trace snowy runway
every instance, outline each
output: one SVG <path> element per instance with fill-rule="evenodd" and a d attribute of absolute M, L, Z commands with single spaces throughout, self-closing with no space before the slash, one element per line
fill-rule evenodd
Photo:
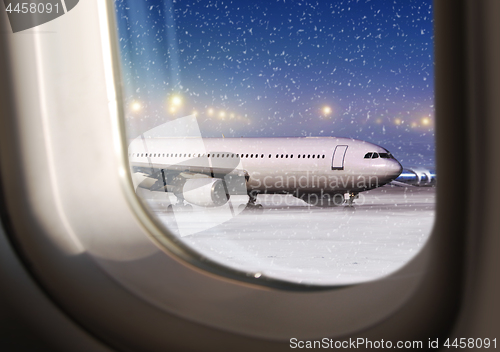
<path fill-rule="evenodd" d="M 190 211 L 178 211 L 173 214 L 165 211 L 171 199 L 169 195 L 156 192 L 143 192 L 139 194 L 154 214 L 168 229 L 182 237 L 184 241 L 207 257 L 229 266 L 254 273 L 262 273 L 268 276 L 297 282 L 321 284 L 341 284 L 367 281 L 389 274 L 404 265 L 420 250 L 430 235 L 434 220 L 435 188 L 401 187 L 385 187 L 361 193 L 354 207 L 317 208 L 291 196 L 273 195 L 259 195 L 258 200 L 264 207 L 262 211 L 247 211 L 239 212 L 240 206 L 246 202 L 247 196 L 231 197 L 231 203 L 219 209 L 194 208 Z"/>

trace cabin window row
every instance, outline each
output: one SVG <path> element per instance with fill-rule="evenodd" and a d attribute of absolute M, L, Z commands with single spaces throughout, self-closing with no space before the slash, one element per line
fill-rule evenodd
<path fill-rule="evenodd" d="M 162 153 L 130 153 L 128 157 L 213 157 L 211 158 L 218 157 L 235 158 L 233 157 L 242 158 L 264 158 L 264 154 L 219 154 L 221 153 L 199 154 L 184 154 L 176 153 L 178 154 Z M 324 159 L 326 155 L 306 154 L 300 154 L 296 157 L 304 159 L 308 158 L 319 159 Z M 276 154 L 274 158 L 293 158 L 295 154 Z M 269 154 L 268 158 L 272 158 L 272 154 Z"/>

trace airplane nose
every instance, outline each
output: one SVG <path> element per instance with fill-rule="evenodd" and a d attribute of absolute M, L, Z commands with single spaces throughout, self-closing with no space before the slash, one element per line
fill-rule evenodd
<path fill-rule="evenodd" d="M 390 167 L 389 165 L 390 170 L 389 174 L 392 180 L 397 178 L 401 173 L 403 170 L 403 168 L 401 164 L 395 159 L 394 159 L 390 161 Z"/>

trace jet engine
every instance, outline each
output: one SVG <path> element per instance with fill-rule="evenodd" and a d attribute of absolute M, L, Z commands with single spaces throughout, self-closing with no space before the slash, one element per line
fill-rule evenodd
<path fill-rule="evenodd" d="M 184 200 L 192 204 L 205 207 L 222 206 L 229 200 L 229 194 L 226 193 L 224 183 L 221 179 L 209 178 L 194 178 L 192 179 L 187 179 L 182 188 L 182 196 Z"/>

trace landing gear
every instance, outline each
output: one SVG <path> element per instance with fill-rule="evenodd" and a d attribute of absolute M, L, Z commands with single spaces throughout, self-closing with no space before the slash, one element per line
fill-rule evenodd
<path fill-rule="evenodd" d="M 347 193 L 348 197 L 346 197 L 346 200 L 347 206 L 352 207 L 354 203 L 354 200 L 359 198 L 359 194 L 355 192 L 351 192 Z"/>
<path fill-rule="evenodd" d="M 256 203 L 257 199 L 257 194 L 254 192 L 248 192 L 249 200 L 246 206 L 245 205 L 245 210 L 257 210 L 262 211 L 263 209 L 263 208 L 262 204 L 258 204 Z"/>

